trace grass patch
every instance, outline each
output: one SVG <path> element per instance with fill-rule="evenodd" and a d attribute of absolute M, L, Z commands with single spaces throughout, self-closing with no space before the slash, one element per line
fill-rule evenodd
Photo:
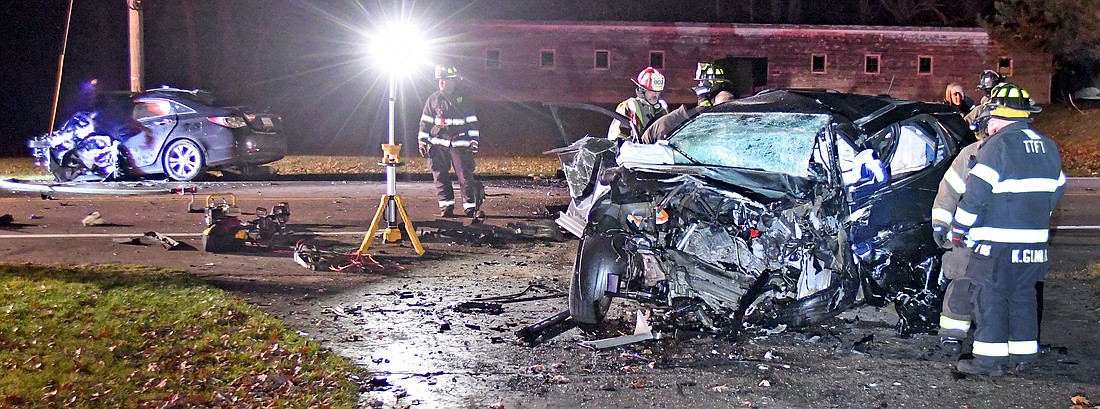
<path fill-rule="evenodd" d="M 1068 105 L 1053 105 L 1045 108 L 1042 113 L 1036 115 L 1033 128 L 1055 140 L 1059 144 L 1059 148 L 1062 155 L 1064 169 L 1069 176 L 1095 176 L 1100 175 L 1100 108 L 1096 107 L 1089 108 L 1079 111 Z"/>
<path fill-rule="evenodd" d="M 0 307 L 0 407 L 214 407 L 353 407 L 357 398 L 357 387 L 349 378 L 355 370 L 350 363 L 287 329 L 284 325 L 237 298 L 209 286 L 188 274 L 151 268 L 110 266 L 86 267 L 54 267 L 0 264 L 0 288 L 4 295 Z"/>

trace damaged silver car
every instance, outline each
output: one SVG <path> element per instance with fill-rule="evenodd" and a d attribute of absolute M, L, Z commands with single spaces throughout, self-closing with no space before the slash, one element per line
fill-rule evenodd
<path fill-rule="evenodd" d="M 780 326 L 801 327 L 823 321 L 861 302 L 881 307 L 893 302 L 900 318 L 897 330 L 906 333 L 930 331 L 936 324 L 944 282 L 939 273 L 940 251 L 931 239 L 930 209 L 940 179 L 961 147 L 976 140 L 961 117 L 947 106 L 881 97 L 812 90 L 776 90 L 713 107 L 691 118 L 662 143 L 649 145 L 587 137 L 558 150 L 573 201 L 557 222 L 581 239 L 569 293 L 569 313 L 578 324 L 593 326 L 602 323 L 614 298 L 625 298 L 667 308 L 670 313 L 710 330 L 735 332 L 745 328 Z"/>

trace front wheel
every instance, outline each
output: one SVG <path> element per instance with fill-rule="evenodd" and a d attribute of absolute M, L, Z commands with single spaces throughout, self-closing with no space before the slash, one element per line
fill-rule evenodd
<path fill-rule="evenodd" d="M 162 159 L 163 170 L 166 176 L 173 181 L 189 181 L 194 179 L 201 175 L 205 170 L 205 158 L 199 146 L 193 141 L 186 139 L 179 139 L 170 143 L 164 152 Z"/>
<path fill-rule="evenodd" d="M 623 234 L 603 233 L 586 236 L 581 242 L 569 290 L 569 309 L 571 317 L 580 325 L 595 326 L 603 322 L 610 307 L 611 299 L 607 294 L 609 276 L 625 277 L 627 261 L 617 248 L 621 249 Z"/>

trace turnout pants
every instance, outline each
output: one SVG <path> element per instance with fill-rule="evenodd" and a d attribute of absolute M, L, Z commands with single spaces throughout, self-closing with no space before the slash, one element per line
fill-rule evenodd
<path fill-rule="evenodd" d="M 463 197 L 463 209 L 468 210 L 472 209 L 476 210 L 479 205 L 478 200 L 477 182 L 474 178 L 475 163 L 474 154 L 465 148 L 454 148 L 434 145 L 429 149 L 428 160 L 437 192 L 437 196 L 440 208 L 455 205 L 455 197 L 452 180 L 456 178 Z M 449 172 L 453 165 L 454 171 L 454 176 Z"/>
<path fill-rule="evenodd" d="M 1012 362 L 1027 362 L 1036 359 L 1039 351 L 1036 283 L 1044 278 L 1049 266 L 1047 256 L 1048 252 L 1046 244 L 1033 245 L 1013 244 L 979 244 L 973 251 L 967 273 L 972 278 L 975 289 L 972 297 L 976 327 L 973 353 L 977 364 L 985 366 L 1000 366 Z"/>
<path fill-rule="evenodd" d="M 965 275 L 970 256 L 970 249 L 959 248 L 946 251 L 942 258 L 942 270 L 946 278 L 950 280 L 947 285 L 943 302 L 939 325 L 939 335 L 945 337 L 951 337 L 961 340 L 966 337 L 971 325 L 971 314 L 972 280 Z"/>

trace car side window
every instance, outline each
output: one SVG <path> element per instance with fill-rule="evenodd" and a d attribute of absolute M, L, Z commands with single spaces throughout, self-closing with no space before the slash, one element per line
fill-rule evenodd
<path fill-rule="evenodd" d="M 916 120 L 904 123 L 898 128 L 895 149 L 890 158 L 890 172 L 892 179 L 898 179 L 928 167 L 943 160 L 946 145 L 941 135 L 934 126 L 923 120 Z"/>
<path fill-rule="evenodd" d="M 133 111 L 133 118 L 140 121 L 141 120 L 159 117 L 169 115 L 174 113 L 171 102 L 166 100 L 140 100 L 135 103 Z"/>

